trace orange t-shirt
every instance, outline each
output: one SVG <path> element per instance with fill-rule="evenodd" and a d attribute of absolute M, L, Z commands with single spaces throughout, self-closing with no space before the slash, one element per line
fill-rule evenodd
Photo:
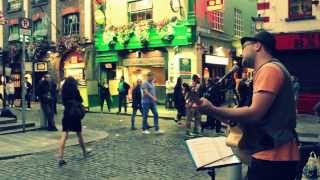
<path fill-rule="evenodd" d="M 263 65 L 256 73 L 254 77 L 253 90 L 253 99 L 254 101 L 254 96 L 258 93 L 262 91 L 264 92 L 268 92 L 273 94 L 276 95 L 280 89 L 284 81 L 285 76 L 281 69 L 278 65 L 272 63 L 268 63 L 268 64 Z M 299 152 L 296 140 L 292 138 L 292 141 L 270 150 L 261 151 L 254 154 L 252 156 L 257 159 L 276 161 L 294 161 L 299 160 Z"/>

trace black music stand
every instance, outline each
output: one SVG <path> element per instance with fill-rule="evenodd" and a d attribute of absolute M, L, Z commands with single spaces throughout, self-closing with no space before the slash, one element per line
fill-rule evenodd
<path fill-rule="evenodd" d="M 234 162 L 229 161 L 231 162 L 229 163 L 218 165 L 209 165 L 202 168 L 199 168 L 198 171 L 209 171 L 207 172 L 208 174 L 211 178 L 211 180 L 215 180 L 215 169 L 217 168 L 221 168 L 231 166 L 237 165 L 241 164 L 240 160 L 239 162 L 234 161 Z"/>

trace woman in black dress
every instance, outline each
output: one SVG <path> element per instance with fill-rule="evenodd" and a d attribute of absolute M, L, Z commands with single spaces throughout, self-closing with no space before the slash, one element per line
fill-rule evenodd
<path fill-rule="evenodd" d="M 185 99 L 183 94 L 182 83 L 182 79 L 180 76 L 177 80 L 176 87 L 175 85 L 173 97 L 174 101 L 175 109 L 176 107 L 178 114 L 177 112 L 176 122 L 178 122 L 180 121 L 182 116 L 185 116 L 186 112 L 185 111 Z"/>
<path fill-rule="evenodd" d="M 69 112 L 71 108 L 72 105 L 76 103 L 82 103 L 82 99 L 80 95 L 79 91 L 77 87 L 77 81 L 72 77 L 68 77 L 65 81 L 62 88 L 62 102 L 65 108 L 64 109 L 64 113 L 62 121 L 62 128 L 63 130 L 60 143 L 59 152 L 59 159 L 58 163 L 60 167 L 66 164 L 66 160 L 63 160 L 65 144 L 68 138 L 68 135 L 69 131 L 76 132 L 80 146 L 82 149 L 84 157 L 88 156 L 88 152 L 85 147 L 83 137 L 81 131 L 82 131 L 81 124 L 81 119 L 79 118 L 71 117 Z"/>

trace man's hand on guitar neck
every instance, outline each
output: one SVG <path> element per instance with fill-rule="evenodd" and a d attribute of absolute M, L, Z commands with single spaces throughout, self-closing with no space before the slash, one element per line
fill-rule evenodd
<path fill-rule="evenodd" d="M 211 114 L 217 118 L 219 120 L 227 124 L 230 122 L 230 121 L 220 117 L 216 114 L 213 113 L 212 109 L 216 108 L 215 107 L 209 100 L 205 98 L 203 98 L 199 99 L 196 103 L 194 102 L 189 102 L 188 106 L 198 110 L 203 114 Z"/>

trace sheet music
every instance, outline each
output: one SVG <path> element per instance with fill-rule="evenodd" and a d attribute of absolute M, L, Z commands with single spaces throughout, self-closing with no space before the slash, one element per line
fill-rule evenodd
<path fill-rule="evenodd" d="M 198 138 L 187 140 L 186 142 L 190 153 L 192 157 L 197 168 L 200 168 L 213 163 L 217 161 L 221 160 L 227 157 L 231 157 L 234 154 L 231 148 L 226 145 L 226 137 L 200 137 L 202 138 Z"/>

